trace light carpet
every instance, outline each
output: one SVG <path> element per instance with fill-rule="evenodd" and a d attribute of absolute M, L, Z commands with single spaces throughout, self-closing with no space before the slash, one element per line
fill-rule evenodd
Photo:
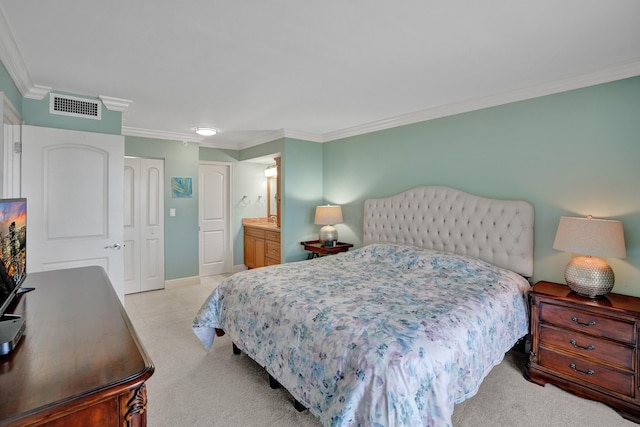
<path fill-rule="evenodd" d="M 202 284 L 168 288 L 163 290 L 127 295 L 125 299 L 125 307 L 141 339 L 155 366 L 155 372 L 147 383 L 148 404 L 147 417 L 149 427 L 168 427 L 189 426 L 196 427 L 237 426 L 244 427 L 273 426 L 292 427 L 321 426 L 320 422 L 308 411 L 299 412 L 294 409 L 292 397 L 283 389 L 272 390 L 269 386 L 268 376 L 263 369 L 244 354 L 237 356 L 232 354 L 231 343 L 227 337 L 216 338 L 212 348 L 207 352 L 191 330 L 191 323 L 199 307 L 210 293 L 225 276 L 202 278 Z M 514 426 L 561 426 L 565 427 L 636 426 L 605 405 L 575 396 L 551 385 L 542 387 L 525 380 L 522 373 L 527 359 L 524 354 L 511 350 L 505 357 L 504 361 L 493 369 L 485 379 L 476 395 L 455 407 L 452 424 L 457 427 Z"/>

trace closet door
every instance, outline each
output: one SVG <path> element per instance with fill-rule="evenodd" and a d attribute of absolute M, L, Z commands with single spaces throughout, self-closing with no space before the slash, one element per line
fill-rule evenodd
<path fill-rule="evenodd" d="M 124 227 L 125 243 L 124 248 L 125 294 L 152 290 L 163 289 L 165 280 L 164 271 L 164 161 L 159 159 L 131 158 L 127 157 L 125 161 L 124 174 Z"/>

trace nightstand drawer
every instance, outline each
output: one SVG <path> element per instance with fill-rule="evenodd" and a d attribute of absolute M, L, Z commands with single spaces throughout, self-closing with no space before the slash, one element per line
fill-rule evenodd
<path fill-rule="evenodd" d="M 559 326 L 568 328 L 596 336 L 612 339 L 632 345 L 636 344 L 635 329 L 635 324 L 632 322 L 626 322 L 622 320 L 595 315 L 591 313 L 570 307 L 559 306 L 552 304 L 541 303 L 539 309 L 541 322 L 549 323 Z"/>
<path fill-rule="evenodd" d="M 625 396 L 634 397 L 634 375 L 631 373 L 625 373 L 612 369 L 607 368 L 601 365 L 578 356 L 571 356 L 540 347 L 538 358 L 538 365 L 552 370 L 558 374 L 562 374 L 587 383 L 599 386 L 611 391 L 625 395 Z"/>
<path fill-rule="evenodd" d="M 623 345 L 584 334 L 571 330 L 560 329 L 546 325 L 541 325 L 539 333 L 540 345 L 547 346 L 553 346 L 574 353 L 578 355 L 595 359 L 630 370 L 634 370 L 634 349 Z"/>

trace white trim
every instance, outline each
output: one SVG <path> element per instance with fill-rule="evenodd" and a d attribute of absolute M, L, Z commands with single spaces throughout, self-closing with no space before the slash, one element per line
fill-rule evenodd
<path fill-rule="evenodd" d="M 200 142 L 200 146 L 203 147 L 223 149 L 237 150 L 241 149 L 240 145 L 236 143 L 225 141 L 217 141 L 203 140 Z M 249 148 L 253 145 L 248 145 Z M 257 145 L 259 144 L 254 144 Z"/>
<path fill-rule="evenodd" d="M 203 165 L 215 165 L 228 167 L 229 175 L 228 192 L 227 215 L 229 220 L 228 223 L 228 239 L 230 263 L 226 266 L 230 268 L 232 273 L 235 272 L 233 263 L 234 259 L 234 211 L 232 202 L 234 195 L 234 164 L 231 162 L 203 160 L 199 160 L 198 164 L 199 168 L 198 173 L 198 190 L 200 193 L 200 167 Z M 198 198 L 198 227 L 199 231 L 198 236 L 198 245 L 199 251 L 201 246 L 200 223 L 201 221 L 200 212 L 201 214 L 200 203 L 202 199 L 199 193 Z M 200 273 L 202 261 L 200 252 L 199 252 L 199 257 L 198 264 Z M 224 275 L 228 273 L 220 273 Z"/>
<path fill-rule="evenodd" d="M 21 181 L 21 125 L 23 121 L 21 114 L 13 105 L 4 92 L 0 92 L 0 117 L 2 117 L 3 128 L 0 132 L 0 150 L 3 154 L 2 158 L 1 191 L 2 197 L 8 198 L 20 196 Z"/>
<path fill-rule="evenodd" d="M 133 101 L 119 98 L 112 97 L 101 95 L 97 96 L 108 110 L 113 111 L 122 112 L 123 119 L 128 109 Z"/>
<path fill-rule="evenodd" d="M 201 143 L 202 141 L 202 137 L 192 134 L 187 134 L 172 132 L 157 130 L 139 128 L 124 126 L 122 126 L 121 134 L 125 136 L 132 136 L 148 138 L 188 142 Z"/>
<path fill-rule="evenodd" d="M 44 99 L 52 90 L 51 87 L 34 84 L 28 89 L 28 92 L 24 94 L 24 97 L 29 99 L 40 100 Z"/>
<path fill-rule="evenodd" d="M 324 136 L 319 134 L 308 132 L 299 131 L 287 129 L 283 129 L 283 133 L 284 137 L 288 138 L 297 139 L 314 142 L 325 142 Z"/>
<path fill-rule="evenodd" d="M 201 146 L 205 147 L 227 149 L 239 150 L 255 146 L 280 139 L 287 138 L 291 138 L 320 143 L 325 142 L 323 136 L 315 133 L 292 130 L 288 129 L 278 129 L 249 140 L 244 142 L 236 143 L 225 141 L 210 140 L 201 142 Z M 224 133 L 220 133 L 218 137 L 224 137 Z"/>
<path fill-rule="evenodd" d="M 0 60 L 3 64 L 20 92 L 26 98 L 41 100 L 52 88 L 34 84 L 28 71 L 4 13 L 0 7 Z"/>
<path fill-rule="evenodd" d="M 201 283 L 199 276 L 194 276 L 190 277 L 181 278 L 177 279 L 165 280 L 165 289 L 173 288 L 177 288 L 186 286 L 197 285 Z"/>
<path fill-rule="evenodd" d="M 244 149 L 286 137 L 322 143 L 426 121 L 487 108 L 564 92 L 637 76 L 640 76 L 640 59 L 635 59 L 606 69 L 567 78 L 530 87 L 499 94 L 431 108 L 376 121 L 322 134 L 284 129 L 280 129 L 234 146 L 222 147 L 217 142 L 206 142 L 203 146 L 218 148 Z"/>
<path fill-rule="evenodd" d="M 322 135 L 323 142 L 327 142 L 345 138 L 439 118 L 530 99 L 610 82 L 640 75 L 640 58 L 603 70 L 530 87 L 505 93 L 470 100 L 423 110 L 327 133 Z"/>
<path fill-rule="evenodd" d="M 23 119 L 21 115 L 17 109 L 13 105 L 9 99 L 4 92 L 0 91 L 0 97 L 2 100 L 2 116 L 4 120 L 4 124 L 22 124 Z"/>

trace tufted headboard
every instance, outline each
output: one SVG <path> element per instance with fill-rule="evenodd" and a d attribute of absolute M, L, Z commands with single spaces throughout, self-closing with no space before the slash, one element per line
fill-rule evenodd
<path fill-rule="evenodd" d="M 493 264 L 516 272 L 526 277 L 531 277 L 533 273 L 534 207 L 528 202 L 484 198 L 443 186 L 425 186 L 412 189 L 390 197 L 366 200 L 364 206 L 363 241 L 365 245 L 373 243 L 389 243 L 404 244 L 476 257 Z"/>

